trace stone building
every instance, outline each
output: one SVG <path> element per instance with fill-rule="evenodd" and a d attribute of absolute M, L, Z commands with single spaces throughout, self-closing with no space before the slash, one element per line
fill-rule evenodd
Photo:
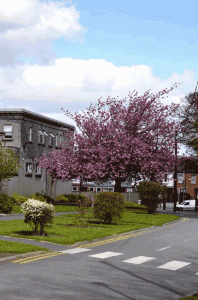
<path fill-rule="evenodd" d="M 61 122 L 41 115 L 24 109 L 0 109 L 0 139 L 2 143 L 6 142 L 6 146 L 12 149 L 15 154 L 19 155 L 19 160 L 21 167 L 18 172 L 18 175 L 10 179 L 2 189 L 5 192 L 10 196 L 15 193 L 26 196 L 31 196 L 31 194 L 37 192 L 42 193 L 42 192 L 52 197 L 55 197 L 62 194 L 72 192 L 72 183 L 69 181 L 63 183 L 60 179 L 53 183 L 51 176 L 43 174 L 47 171 L 44 169 L 37 169 L 37 165 L 33 164 L 35 158 L 39 158 L 44 153 L 48 153 L 54 148 L 58 149 L 59 144 L 62 142 L 66 142 L 66 134 L 62 131 L 62 127 L 72 131 L 76 128 L 72 125 Z"/>

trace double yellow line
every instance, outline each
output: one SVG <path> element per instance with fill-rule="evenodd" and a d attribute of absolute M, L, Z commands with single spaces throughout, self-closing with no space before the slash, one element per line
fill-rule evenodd
<path fill-rule="evenodd" d="M 51 257 L 61 255 L 66 253 L 58 252 L 53 252 L 51 253 L 46 253 L 34 256 L 24 258 L 12 261 L 12 263 L 19 263 L 23 264 L 38 260 Z"/>
<path fill-rule="evenodd" d="M 155 231 L 160 229 L 163 227 L 158 227 L 156 228 L 143 230 L 143 231 L 138 232 L 124 235 L 125 236 L 120 236 L 112 238 L 111 238 L 101 241 L 90 243 L 82 246 L 76 247 L 78 248 L 82 248 L 80 247 L 86 248 L 95 247 L 101 245 L 118 241 L 126 239 L 137 236 L 148 233 L 149 232 Z M 170 227 L 171 226 L 176 225 L 181 222 L 190 220 L 185 218 L 179 221 L 180 222 L 171 223 L 168 225 L 166 225 L 166 227 Z"/>

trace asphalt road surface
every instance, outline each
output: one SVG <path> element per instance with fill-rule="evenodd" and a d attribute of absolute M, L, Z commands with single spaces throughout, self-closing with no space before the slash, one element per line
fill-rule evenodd
<path fill-rule="evenodd" d="M 168 225 L 149 229 L 116 237 L 112 237 L 103 241 L 95 242 L 76 248 L 63 250 L 31 257 L 18 259 L 14 261 L 0 263 L 0 299 L 9 300 L 64 300 L 74 300 L 79 299 L 86 300 L 113 299 L 111 300 L 134 299 L 140 300 L 153 299 L 178 299 L 187 295 L 196 293 L 198 289 L 198 222 L 197 218 L 184 218 L 178 222 L 172 223 Z"/>

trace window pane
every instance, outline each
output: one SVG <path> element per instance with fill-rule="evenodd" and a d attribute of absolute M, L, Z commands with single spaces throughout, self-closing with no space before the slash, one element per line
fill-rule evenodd
<path fill-rule="evenodd" d="M 12 132 L 12 125 L 4 125 L 4 132 Z"/>
<path fill-rule="evenodd" d="M 26 173 L 32 173 L 32 163 L 26 163 Z"/>

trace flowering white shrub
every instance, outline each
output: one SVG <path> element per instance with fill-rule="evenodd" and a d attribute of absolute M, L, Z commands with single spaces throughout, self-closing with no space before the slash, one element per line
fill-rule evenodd
<path fill-rule="evenodd" d="M 24 222 L 30 224 L 35 234 L 39 235 L 43 235 L 44 233 L 44 227 L 45 227 L 50 223 L 52 223 L 52 220 L 54 216 L 55 210 L 54 205 L 50 204 L 33 199 L 28 199 L 28 201 L 24 202 L 21 206 L 22 213 L 26 216 L 25 217 Z"/>

